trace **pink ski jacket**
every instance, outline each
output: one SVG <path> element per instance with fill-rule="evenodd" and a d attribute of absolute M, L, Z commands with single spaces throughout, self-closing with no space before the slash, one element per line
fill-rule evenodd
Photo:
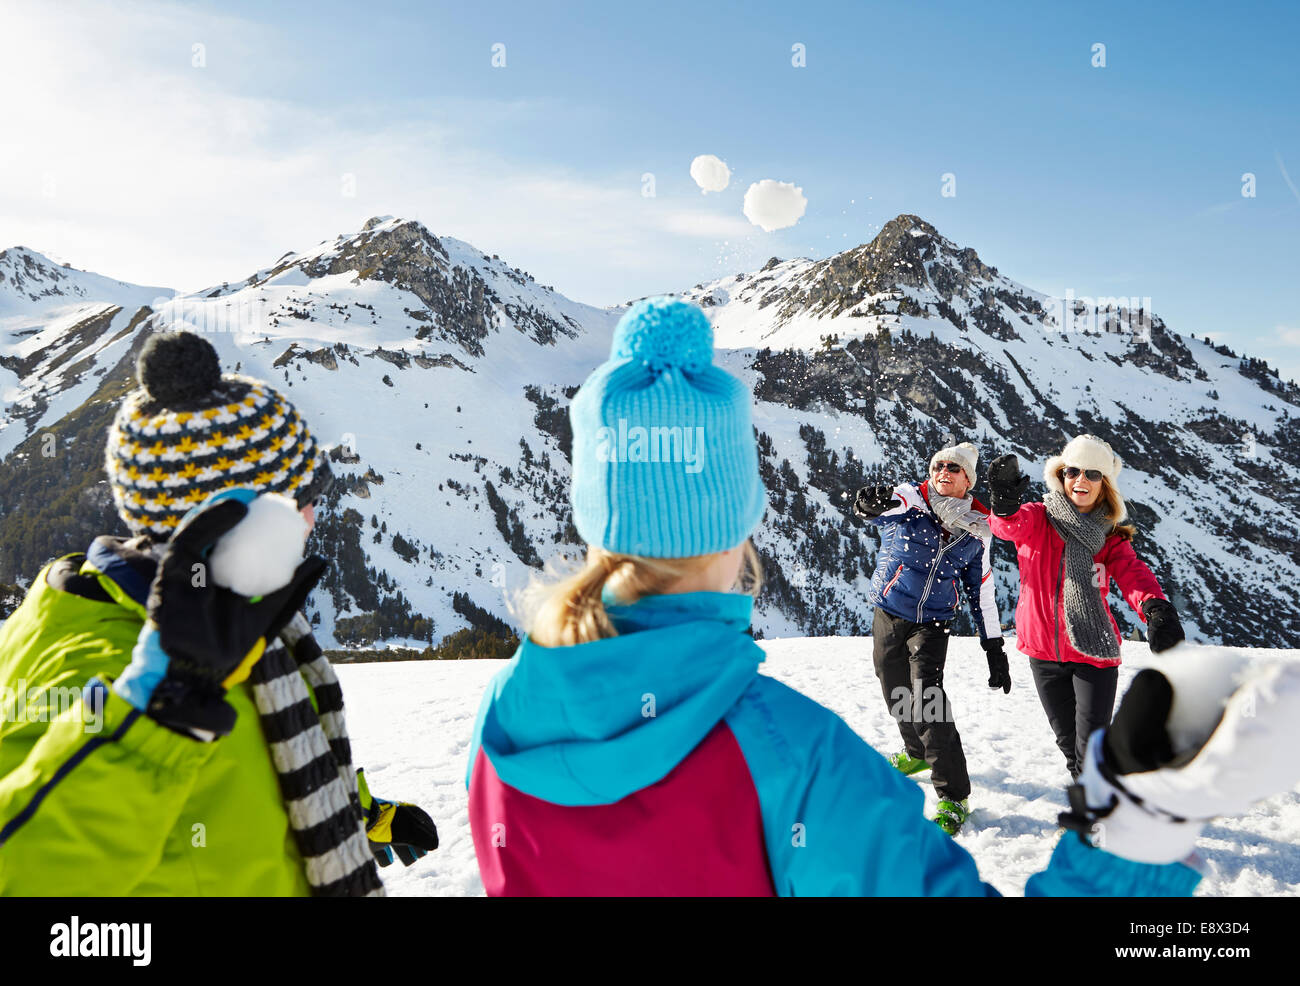
<path fill-rule="evenodd" d="M 990 516 L 990 524 L 993 535 L 1016 544 L 1020 577 L 1020 590 L 1015 617 L 1018 650 L 1040 660 L 1081 662 L 1100 667 L 1117 666 L 1121 661 L 1096 658 L 1079 652 L 1071 644 L 1066 626 L 1064 608 L 1065 542 L 1048 520 L 1045 503 L 1030 501 L 1009 517 Z M 1118 534 L 1111 534 L 1094 558 L 1100 576 L 1096 582 L 1117 639 L 1121 634 L 1105 600 L 1113 579 L 1123 597 L 1145 623 L 1140 607 L 1149 598 L 1166 598 L 1154 574 L 1137 556 L 1130 541 Z"/>

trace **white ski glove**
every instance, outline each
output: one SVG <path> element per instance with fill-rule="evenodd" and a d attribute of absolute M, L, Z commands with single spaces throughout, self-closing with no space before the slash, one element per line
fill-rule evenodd
<path fill-rule="evenodd" d="M 1300 776 L 1300 661 L 1249 657 L 1227 649 L 1182 643 L 1151 659 L 1126 692 L 1110 726 L 1090 736 L 1084 770 L 1070 792 L 1071 812 L 1060 815 L 1060 822 L 1097 847 L 1137 862 L 1168 864 L 1190 855 L 1205 823 L 1215 817 L 1241 814 L 1258 800 L 1292 789 Z"/>

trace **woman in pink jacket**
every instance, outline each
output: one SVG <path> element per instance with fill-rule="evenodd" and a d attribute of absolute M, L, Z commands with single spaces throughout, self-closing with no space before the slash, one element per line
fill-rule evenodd
<path fill-rule="evenodd" d="M 1021 474 L 1016 455 L 1003 455 L 990 464 L 991 528 L 994 535 L 1016 544 L 1020 575 L 1020 593 L 1015 617 L 1018 649 L 1030 656 L 1036 688 L 1073 778 L 1082 771 L 1088 735 L 1111 721 L 1120 661 L 1120 632 L 1106 600 L 1112 578 L 1126 601 L 1144 619 L 1152 652 L 1162 651 L 1185 638 L 1177 614 L 1148 566 L 1138 558 L 1132 545 L 1133 525 L 1124 523 L 1128 511 L 1116 482 L 1122 463 L 1104 440 L 1083 434 L 1070 441 L 1060 455 L 1048 459 L 1043 476 L 1048 489 L 1041 502 L 1019 504 L 1030 477 Z"/>

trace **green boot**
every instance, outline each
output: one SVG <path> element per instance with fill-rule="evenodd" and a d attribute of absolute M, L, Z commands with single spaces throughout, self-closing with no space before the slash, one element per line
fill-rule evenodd
<path fill-rule="evenodd" d="M 948 835 L 955 836 L 964 823 L 970 816 L 970 810 L 968 800 L 958 802 L 945 799 L 941 799 L 938 803 L 936 816 L 934 820 Z"/>
<path fill-rule="evenodd" d="M 893 755 L 888 758 L 891 764 L 904 775 L 909 776 L 930 769 L 930 765 L 925 760 L 912 757 L 904 750 Z"/>

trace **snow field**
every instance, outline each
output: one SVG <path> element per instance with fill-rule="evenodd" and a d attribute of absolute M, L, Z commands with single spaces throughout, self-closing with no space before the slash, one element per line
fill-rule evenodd
<path fill-rule="evenodd" d="M 390 894 L 397 896 L 482 895 L 468 819 L 465 780 L 471 735 L 484 689 L 504 661 L 465 661 L 346 665 L 336 668 L 344 687 L 355 762 L 364 768 L 377 796 L 416 802 L 428 811 L 438 825 L 441 847 L 408 869 L 396 864 L 382 871 Z M 1045 866 L 1057 840 L 1056 814 L 1066 809 L 1065 787 L 1069 778 L 1029 674 L 1028 657 L 1015 651 L 1013 638 L 1008 640 L 1013 686 L 1010 694 L 987 688 L 987 665 L 977 639 L 961 637 L 951 641 L 945 679 L 973 781 L 972 817 L 956 840 L 976 858 L 982 877 L 1007 895 L 1020 895 L 1028 877 Z M 1209 823 L 1197 847 L 1208 869 L 1198 896 L 1300 896 L 1300 793 L 1294 789 L 1257 804 L 1246 816 Z M 888 755 L 902 746 L 873 671 L 870 637 L 804 638 L 761 640 L 768 658 L 762 670 L 831 708 L 876 749 Z M 1125 661 L 1136 663 L 1149 655 L 1144 643 L 1124 642 Z M 925 812 L 931 817 L 937 802 L 925 772 L 915 778 L 925 793 Z M 1119 689 L 1121 696 L 1137 669 L 1121 667 Z M 1296 652 L 1254 651 L 1258 654 L 1300 659 Z"/>

